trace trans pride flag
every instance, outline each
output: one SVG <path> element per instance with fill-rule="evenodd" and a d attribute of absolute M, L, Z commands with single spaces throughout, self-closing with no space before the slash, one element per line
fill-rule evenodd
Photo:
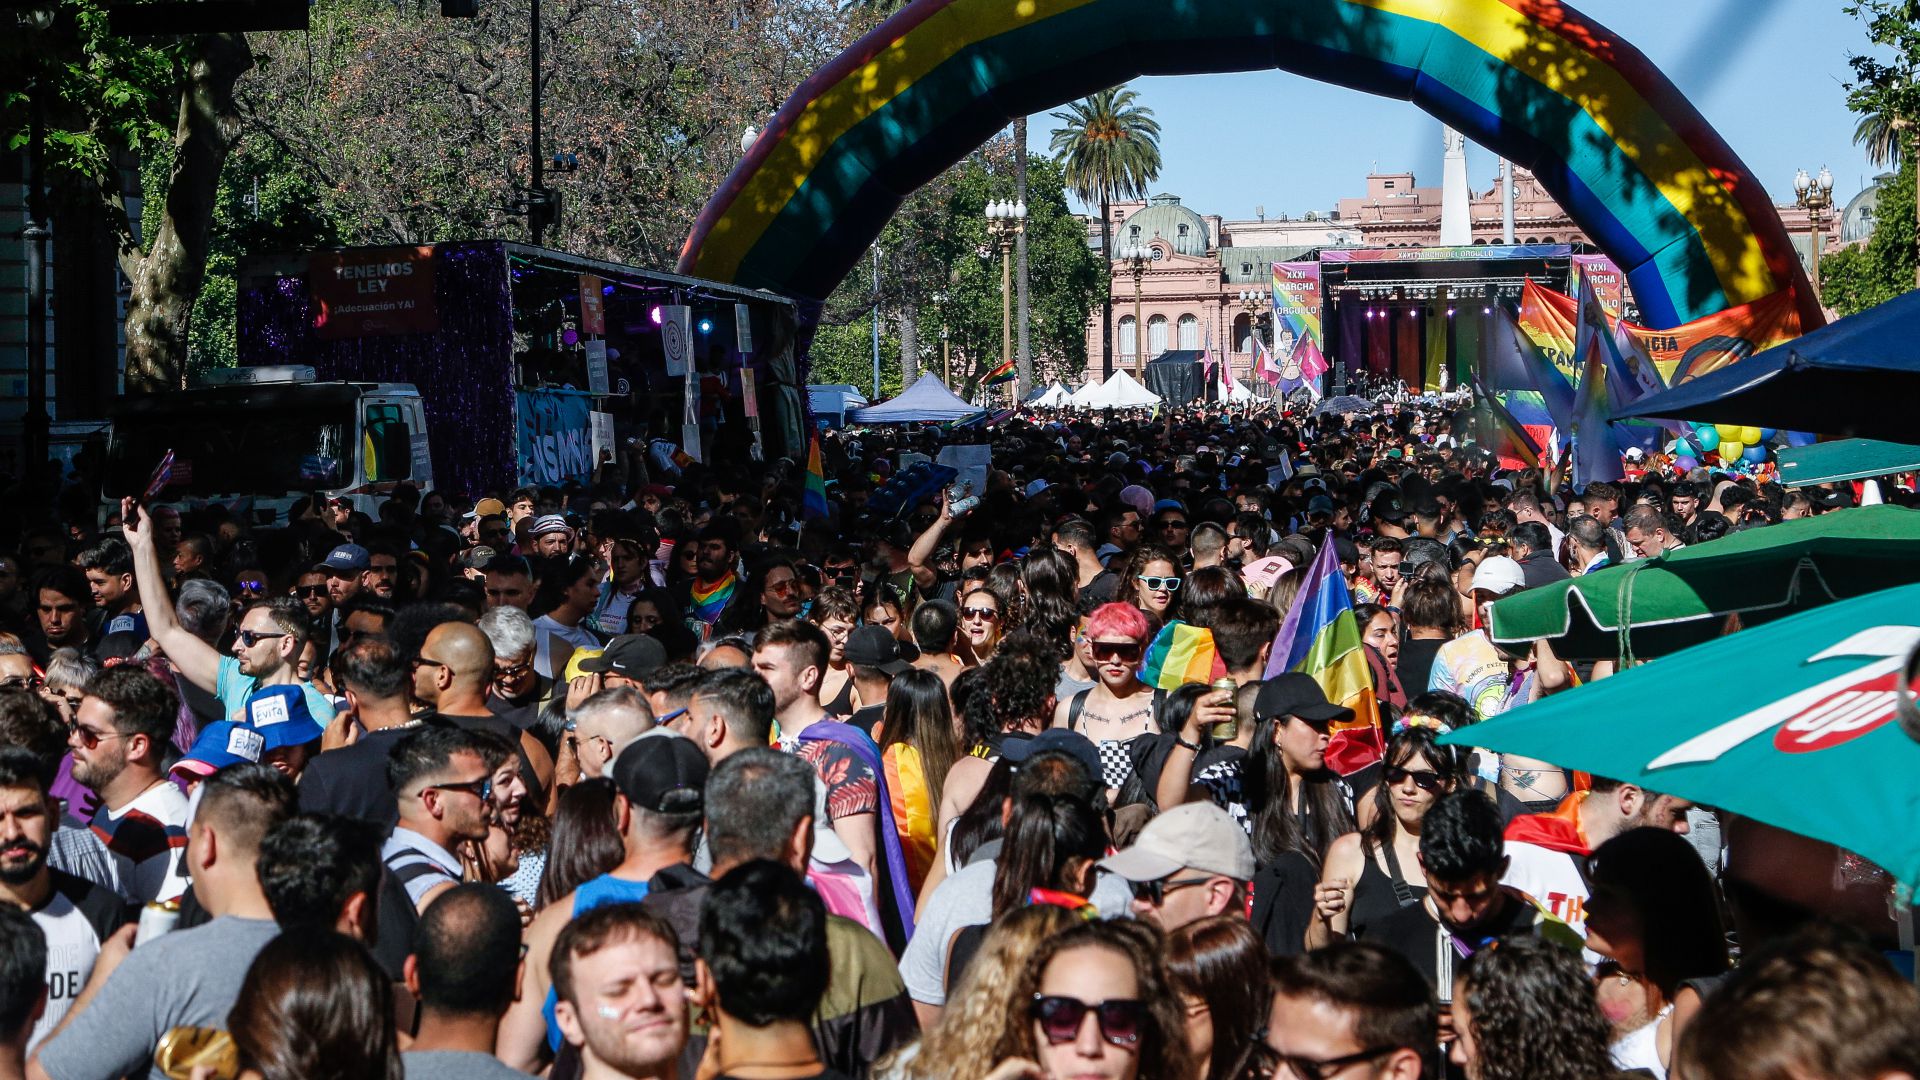
<path fill-rule="evenodd" d="M 1338 762 L 1339 771 L 1349 772 L 1377 760 L 1384 750 L 1372 677 L 1348 588 L 1329 533 L 1313 563 L 1306 569 L 1304 581 L 1274 640 L 1265 675 L 1268 679 L 1285 672 L 1302 672 L 1314 678 L 1330 701 L 1354 710 L 1354 720 L 1334 724 L 1334 736 L 1328 752 L 1329 762 Z"/>
<path fill-rule="evenodd" d="M 1176 620 L 1169 623 L 1159 631 L 1144 654 L 1139 676 L 1142 682 L 1157 689 L 1170 691 L 1188 683 L 1213 681 L 1227 674 L 1224 663 L 1218 656 L 1211 631 Z"/>

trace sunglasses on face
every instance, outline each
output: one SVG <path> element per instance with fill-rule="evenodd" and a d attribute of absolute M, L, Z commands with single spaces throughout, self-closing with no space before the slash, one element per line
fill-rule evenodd
<path fill-rule="evenodd" d="M 91 750 L 96 748 L 101 741 L 117 738 L 125 738 L 126 734 L 114 732 L 99 732 L 76 723 L 68 727 L 69 743 L 76 739 L 87 749 Z"/>
<path fill-rule="evenodd" d="M 237 639 L 246 647 L 250 648 L 265 640 L 281 638 L 288 636 L 283 632 L 261 632 L 242 629 L 236 632 Z"/>
<path fill-rule="evenodd" d="M 1113 999 L 1094 1005 L 1069 996 L 1035 994 L 1030 1011 L 1050 1044 L 1058 1045 L 1074 1041 L 1088 1012 L 1095 1012 L 1102 1039 L 1116 1046 L 1133 1049 L 1139 1042 L 1145 1009 L 1142 1001 L 1131 999 Z"/>
<path fill-rule="evenodd" d="M 1184 529 L 1188 528 L 1188 522 L 1184 520 L 1174 519 L 1170 519 L 1161 521 L 1160 526 L 1163 529 Z"/>
<path fill-rule="evenodd" d="M 1394 1051 L 1397 1047 L 1374 1047 L 1351 1054 L 1323 1060 L 1280 1054 L 1269 1046 L 1268 1050 L 1279 1063 L 1303 1080 L 1328 1080 L 1350 1066 L 1375 1059 Z"/>
<path fill-rule="evenodd" d="M 1090 641 L 1089 646 L 1091 653 L 1096 661 L 1104 661 L 1110 659 L 1130 664 L 1137 662 L 1142 655 L 1142 646 L 1136 642 L 1118 642 Z"/>
<path fill-rule="evenodd" d="M 505 682 L 514 680 L 523 676 L 532 670 L 534 664 L 531 661 L 508 666 L 496 665 L 494 677 L 497 682 Z"/>
<path fill-rule="evenodd" d="M 236 589 L 241 595 L 262 596 L 266 594 L 268 586 L 265 582 L 241 581 L 236 583 Z"/>
<path fill-rule="evenodd" d="M 467 782 L 430 785 L 424 790 L 461 791 L 475 795 L 478 799 L 485 801 L 490 798 L 493 788 L 492 778 L 490 776 Z"/>
<path fill-rule="evenodd" d="M 1182 578 L 1171 576 L 1157 576 L 1137 575 L 1137 580 L 1151 591 L 1158 591 L 1177 592 L 1182 584 Z"/>
<path fill-rule="evenodd" d="M 0 680 L 0 689 L 11 690 L 15 689 L 38 690 L 44 685 L 43 680 L 38 676 L 12 676 Z"/>
<path fill-rule="evenodd" d="M 1440 792 L 1444 786 L 1444 780 L 1438 772 L 1431 770 L 1410 770 L 1397 766 L 1388 766 L 1383 773 L 1388 785 L 1399 785 L 1410 778 L 1419 789 L 1431 793 Z"/>
<path fill-rule="evenodd" d="M 971 619 L 987 621 L 996 621 L 1000 615 L 996 609 L 990 608 L 970 607 L 962 610 L 961 614 L 964 619 Z"/>
<path fill-rule="evenodd" d="M 302 599 L 320 598 L 329 595 L 326 585 L 310 585 L 308 586 L 300 586 L 295 589 L 295 595 Z"/>
<path fill-rule="evenodd" d="M 1209 878 L 1203 877 L 1190 877 L 1182 879 L 1165 878 L 1142 882 L 1138 881 L 1129 882 L 1134 898 L 1158 908 L 1162 905 L 1167 893 L 1180 888 L 1206 884 Z"/>
<path fill-rule="evenodd" d="M 795 591 L 796 585 L 791 579 L 766 583 L 764 592 L 776 595 L 789 595 Z"/>

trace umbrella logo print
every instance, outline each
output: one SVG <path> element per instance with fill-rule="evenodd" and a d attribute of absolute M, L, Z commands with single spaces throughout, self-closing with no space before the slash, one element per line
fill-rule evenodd
<path fill-rule="evenodd" d="M 1872 658 L 1870 662 L 1729 720 L 1664 752 L 1647 764 L 1646 772 L 1683 764 L 1713 762 L 1742 744 L 1770 730 L 1775 732 L 1774 746 L 1784 752 L 1805 753 L 1831 748 L 1867 734 L 1895 716 L 1895 685 L 1905 658 L 1920 642 L 1920 627 L 1884 625 L 1862 630 L 1806 659 L 1806 665 L 1840 657 Z"/>
<path fill-rule="evenodd" d="M 1774 747 L 1788 753 L 1807 753 L 1831 748 L 1866 734 L 1895 717 L 1898 672 L 1888 672 L 1873 677 L 1839 692 L 1781 724 L 1774 735 Z"/>

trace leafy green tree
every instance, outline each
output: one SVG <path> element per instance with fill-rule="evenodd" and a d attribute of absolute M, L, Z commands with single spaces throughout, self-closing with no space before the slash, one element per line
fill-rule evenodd
<path fill-rule="evenodd" d="M 233 87 L 254 64 L 248 38 L 240 33 L 186 35 L 169 39 L 131 39 L 111 34 L 106 6 L 98 0 L 47 0 L 52 17 L 45 27 L 23 25 L 0 37 L 0 61 L 10 73 L 9 89 L 0 95 L 0 116 L 10 148 L 24 146 L 36 114 L 46 130 L 45 168 L 54 221 L 98 213 L 112 236 L 119 268 L 129 282 L 125 328 L 127 389 L 138 392 L 182 386 L 193 306 L 204 282 L 219 175 L 240 134 Z M 130 187 L 125 166 L 160 153 L 167 157 L 165 170 L 145 169 L 148 227 L 139 229 L 128 207 L 139 191 Z"/>
<path fill-rule="evenodd" d="M 1912 288 L 1916 275 L 1915 161 L 1910 156 L 1880 193 L 1874 231 L 1866 245 L 1846 249 L 1821 259 L 1820 294 L 1826 305 L 1847 316 L 1898 296 Z"/>
<path fill-rule="evenodd" d="M 1866 142 L 1871 156 L 1877 146 L 1890 162 L 1896 147 L 1908 162 L 1915 156 L 1915 139 L 1920 136 L 1920 0 L 1858 0 L 1842 10 L 1864 22 L 1870 44 L 1881 51 L 1877 54 L 1858 54 L 1848 57 L 1855 77 L 1847 86 L 1849 107 L 1863 117 L 1855 142 Z M 1914 259 L 1912 217 L 1908 217 L 1907 281 L 1920 285 L 1920 259 Z M 1919 191 L 1909 186 L 1906 211 L 1912 212 Z M 1884 192 L 1880 203 L 1883 214 L 1892 209 L 1887 201 L 1892 192 Z"/>
<path fill-rule="evenodd" d="M 1050 114 L 1064 125 L 1052 132 L 1051 146 L 1063 166 L 1066 186 L 1086 205 L 1099 205 L 1101 225 L 1101 258 L 1111 262 L 1111 201 L 1124 198 L 1143 198 L 1160 171 L 1159 126 L 1150 109 L 1138 104 L 1134 90 L 1112 87 Z M 1102 272 L 1102 375 L 1112 372 L 1112 313 L 1111 272 Z"/>

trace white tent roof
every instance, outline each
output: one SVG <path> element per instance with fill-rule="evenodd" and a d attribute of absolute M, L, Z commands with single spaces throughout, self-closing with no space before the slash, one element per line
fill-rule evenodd
<path fill-rule="evenodd" d="M 907 423 L 961 419 L 981 411 L 954 395 L 932 373 L 927 373 L 896 397 L 871 407 L 854 410 L 848 416 L 849 422 L 857 424 Z"/>
<path fill-rule="evenodd" d="M 1161 399 L 1143 386 L 1124 370 L 1116 370 L 1103 384 L 1090 384 L 1074 395 L 1072 401 L 1075 406 L 1085 408 L 1118 408 L 1141 407 L 1159 404 Z"/>
<path fill-rule="evenodd" d="M 1244 384 L 1237 379 L 1231 379 L 1231 389 L 1227 399 L 1232 402 L 1243 402 L 1255 400 L 1255 394 Z"/>
<path fill-rule="evenodd" d="M 1069 402 L 1071 395 L 1060 382 L 1056 382 L 1029 398 L 1027 404 L 1034 407 L 1051 408 L 1058 408 Z"/>

